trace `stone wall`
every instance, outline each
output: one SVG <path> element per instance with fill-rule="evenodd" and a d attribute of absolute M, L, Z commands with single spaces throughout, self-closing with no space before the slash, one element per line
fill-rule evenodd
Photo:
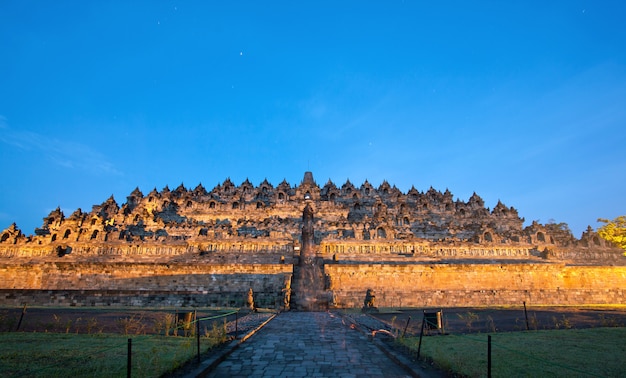
<path fill-rule="evenodd" d="M 21 305 L 25 303 L 45 305 L 98 306 L 114 305 L 127 306 L 243 306 L 249 288 L 253 289 L 257 303 L 272 307 L 277 303 L 282 303 L 282 289 L 292 273 L 292 266 L 284 264 L 194 264 L 111 263 L 44 262 L 35 264 L 23 263 L 0 263 L 0 305 Z"/>
<path fill-rule="evenodd" d="M 266 260 L 270 258 L 276 259 L 281 256 L 288 256 L 293 255 L 293 244 L 264 241 L 231 240 L 233 241 L 216 241 L 203 243 L 199 242 L 153 243 L 139 243 L 135 244 L 123 242 L 93 242 L 89 243 L 81 242 L 66 243 L 60 242 L 45 244 L 6 245 L 0 245 L 0 258 L 28 258 L 59 257 L 59 251 L 63 253 L 65 258 L 83 259 L 93 257 L 93 258 L 124 257 L 135 259 L 139 259 L 143 256 L 166 258 L 175 258 L 179 256 L 186 258 L 201 255 L 211 256 L 220 255 L 236 255 L 253 259 Z"/>
<path fill-rule="evenodd" d="M 245 295 L 239 292 L 234 293 L 230 292 L 219 293 L 194 294 L 187 292 L 175 292 L 107 290 L 7 290 L 0 289 L 0 306 L 20 307 L 26 304 L 31 306 L 78 307 L 90 306 L 105 307 L 209 307 L 246 307 L 247 291 Z M 262 308 L 277 308 L 282 302 L 282 295 L 272 292 L 254 292 L 255 305 Z"/>
<path fill-rule="evenodd" d="M 578 241 L 565 224 L 541 224 L 534 222 L 527 228 L 515 208 L 506 206 L 499 201 L 491 210 L 475 192 L 467 201 L 455 200 L 450 191 L 441 192 L 431 188 L 423 193 L 412 187 L 406 194 L 385 181 L 377 189 L 367 181 L 358 187 L 348 181 L 338 188 L 331 180 L 321 187 L 315 182 L 311 172 L 306 172 L 301 184 L 294 187 L 285 181 L 275 187 L 266 180 L 256 187 L 247 180 L 238 187 L 228 179 L 208 192 L 201 184 L 192 190 L 181 185 L 172 191 L 166 186 L 160 193 L 156 189 L 144 195 L 137 187 L 120 206 L 112 196 L 88 212 L 77 209 L 67 217 L 60 208 L 51 211 L 32 235 L 26 235 L 14 223 L 0 233 L 0 257 L 39 256 L 58 253 L 58 248 L 70 247 L 85 256 L 115 255 L 172 255 L 229 250 L 244 246 L 242 252 L 290 250 L 297 243 L 302 225 L 302 210 L 309 205 L 314 213 L 315 244 L 328 243 L 420 243 L 426 241 L 436 243 L 471 243 L 488 249 L 493 245 L 508 246 L 520 253 L 535 246 L 546 245 L 547 249 L 564 248 L 604 249 L 619 254 L 623 253 L 600 237 L 589 227 Z M 567 258 L 589 258 L 589 253 L 572 253 L 566 251 Z M 472 251 L 450 247 L 450 253 Z"/>
<path fill-rule="evenodd" d="M 325 266 L 325 274 L 329 276 L 330 288 L 334 293 L 335 301 L 339 307 L 362 307 L 367 289 L 375 290 L 377 307 L 453 307 L 507 305 L 526 303 L 538 305 L 624 304 L 626 291 L 626 267 L 600 266 L 568 266 L 560 264 L 389 264 L 330 264 Z"/>
<path fill-rule="evenodd" d="M 626 304 L 626 266 L 571 266 L 547 263 L 501 264 L 374 263 L 370 264 L 330 263 L 323 267 L 338 307 L 362 307 L 367 289 L 373 289 L 376 295 L 376 304 L 380 307 L 454 307 L 528 304 L 539 305 Z M 26 303 L 32 305 L 85 306 L 243 306 L 249 287 L 254 290 L 256 303 L 265 307 L 277 307 L 281 305 L 285 282 L 291 278 L 293 266 L 289 264 L 238 264 L 132 263 L 37 262 L 0 263 L 0 305 L 20 306 Z"/>
<path fill-rule="evenodd" d="M 565 224 L 533 224 L 525 228 L 517 210 L 498 202 L 491 211 L 475 192 L 467 201 L 454 200 L 451 192 L 409 190 L 406 194 L 385 181 L 376 189 L 368 181 L 357 187 L 348 181 L 339 187 L 330 181 L 320 188 L 309 171 L 297 187 L 284 181 L 275 187 L 266 180 L 256 187 L 247 180 L 238 187 L 228 179 L 208 192 L 201 184 L 192 190 L 182 186 L 143 194 L 137 187 L 120 207 L 113 196 L 87 213 L 78 208 L 68 218 L 59 207 L 43 219 L 43 226 L 27 237 L 14 223 L 0 233 L 0 304 L 166 306 L 211 306 L 238 305 L 251 287 L 263 306 L 280 305 L 286 287 L 307 241 L 326 277 L 315 273 L 316 298 L 327 295 L 325 286 L 331 286 L 338 306 L 360 308 L 368 287 L 376 291 L 379 306 L 472 306 L 528 303 L 549 304 L 623 303 L 623 289 L 626 285 L 626 260 L 622 250 L 600 238 L 590 227 L 577 240 Z M 309 215 L 309 239 L 303 238 L 303 208 Z"/>

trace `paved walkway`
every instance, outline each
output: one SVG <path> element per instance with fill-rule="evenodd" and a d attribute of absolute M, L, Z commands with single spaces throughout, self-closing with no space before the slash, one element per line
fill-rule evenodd
<path fill-rule="evenodd" d="M 333 314 L 321 312 L 287 312 L 279 315 L 249 339 L 243 343 L 207 376 L 212 377 L 382 377 L 404 377 L 409 376 L 405 370 L 397 365 L 361 333 L 343 324 L 342 318 Z"/>

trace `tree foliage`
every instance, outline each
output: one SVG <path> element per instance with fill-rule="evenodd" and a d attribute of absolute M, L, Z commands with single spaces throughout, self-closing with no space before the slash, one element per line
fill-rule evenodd
<path fill-rule="evenodd" d="M 571 231 L 568 224 L 563 222 L 559 223 L 557 223 L 552 219 L 551 218 L 545 226 L 547 228 L 553 231 L 564 231 L 568 233 L 571 233 Z"/>
<path fill-rule="evenodd" d="M 603 219 L 601 218 L 597 221 L 606 223 L 598 229 L 598 234 L 604 239 L 613 243 L 626 251 L 626 216 L 619 216 L 613 220 Z"/>

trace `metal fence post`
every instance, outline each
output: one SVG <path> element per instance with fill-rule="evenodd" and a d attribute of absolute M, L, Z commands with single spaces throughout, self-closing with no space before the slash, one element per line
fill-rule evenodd
<path fill-rule="evenodd" d="M 132 353 L 132 339 L 129 338 L 128 340 L 127 349 L 127 378 L 129 378 L 131 377 Z"/>
<path fill-rule="evenodd" d="M 422 339 L 424 331 L 426 319 L 426 314 L 424 310 L 424 314 L 423 318 L 422 323 L 419 340 L 417 355 L 417 359 L 419 359 L 421 350 Z"/>
<path fill-rule="evenodd" d="M 15 332 L 19 331 L 20 326 L 21 326 L 24 315 L 26 312 L 26 310 L 27 304 L 25 303 L 18 323 Z"/>
<path fill-rule="evenodd" d="M 196 325 L 197 343 L 197 361 L 199 365 L 201 360 L 200 357 L 200 320 L 198 319 L 196 319 Z"/>
<path fill-rule="evenodd" d="M 526 329 L 529 330 L 529 324 L 527 312 L 526 303 L 525 301 L 523 302 L 525 318 L 526 322 Z"/>
<path fill-rule="evenodd" d="M 411 316 L 409 316 L 407 320 L 407 322 L 404 329 L 402 336 L 404 338 L 407 329 L 410 321 L 411 321 Z"/>
<path fill-rule="evenodd" d="M 488 347 L 487 370 L 487 377 L 490 378 L 491 378 L 491 371 L 492 359 L 491 352 L 492 348 L 491 341 L 491 335 L 488 335 Z"/>

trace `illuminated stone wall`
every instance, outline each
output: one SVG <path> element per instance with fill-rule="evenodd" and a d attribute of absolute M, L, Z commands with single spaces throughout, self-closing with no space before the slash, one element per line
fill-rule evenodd
<path fill-rule="evenodd" d="M 330 288 L 334 294 L 336 303 L 341 307 L 362 307 L 367 289 L 375 290 L 377 306 L 384 307 L 449 307 L 511 305 L 521 305 L 525 300 L 527 304 L 538 305 L 624 304 L 626 291 L 626 267 L 568 266 L 560 264 L 359 264 L 334 264 L 325 266 L 325 272 L 330 278 Z"/>
<path fill-rule="evenodd" d="M 626 291 L 626 266 L 567 266 L 563 264 L 538 263 L 534 264 L 365 264 L 329 263 L 324 266 L 328 287 L 334 295 L 338 307 L 362 307 L 367 289 L 373 289 L 376 295 L 376 304 L 380 307 L 453 307 L 527 304 L 538 305 L 624 304 Z M 282 290 L 291 276 L 293 266 L 289 264 L 195 264 L 111 263 L 36 263 L 0 263 L 0 304 L 18 306 L 25 304 L 87 306 L 243 306 L 247 290 L 252 286 L 258 303 L 263 306 L 276 307 L 282 304 Z"/>
<path fill-rule="evenodd" d="M 277 302 L 282 302 L 282 289 L 292 273 L 292 266 L 283 264 L 196 264 L 112 263 L 84 263 L 49 262 L 36 264 L 20 263 L 0 263 L 0 305 L 21 305 L 25 303 L 35 305 L 105 306 L 109 305 L 132 306 L 242 306 L 249 288 L 253 289 L 257 301 L 265 306 L 274 307 Z"/>
<path fill-rule="evenodd" d="M 302 243 L 303 209 L 310 206 L 310 251 L 315 250 L 316 284 L 320 295 L 342 307 L 361 307 L 367 288 L 375 289 L 379 306 L 473 306 L 528 303 L 550 304 L 623 303 L 626 261 L 622 250 L 603 240 L 589 227 L 578 240 L 565 224 L 531 222 L 526 228 L 516 209 L 498 202 L 491 210 L 476 193 L 464 202 L 447 190 L 443 193 L 432 188 L 422 193 L 413 187 L 405 193 L 385 181 L 376 188 L 367 181 L 356 187 L 349 180 L 339 187 L 331 181 L 320 187 L 308 171 L 299 185 L 293 186 L 284 181 L 275 187 L 266 180 L 256 187 L 247 180 L 238 187 L 228 179 L 209 191 L 203 187 L 154 190 L 144 195 L 137 187 L 120 206 L 113 197 L 85 212 L 78 208 L 67 217 L 59 207 L 48 214 L 33 235 L 26 235 L 14 223 L 0 233 L 0 305 L 40 304 L 45 305 L 222 306 L 240 304 L 251 287 L 262 305 L 279 307 L 287 283 L 297 269 Z"/>

